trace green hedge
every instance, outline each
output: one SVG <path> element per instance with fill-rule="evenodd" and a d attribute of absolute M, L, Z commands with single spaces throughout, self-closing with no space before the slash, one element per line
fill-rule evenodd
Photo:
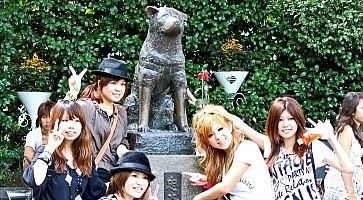
<path fill-rule="evenodd" d="M 144 9 L 147 5 L 168 6 L 176 8 L 189 16 L 183 39 L 183 47 L 186 58 L 186 68 L 189 87 L 194 91 L 201 87 L 201 82 L 196 79 L 197 74 L 205 64 L 209 70 L 246 70 L 250 72 L 240 91 L 246 97 L 236 109 L 213 77 L 208 83 L 211 87 L 209 94 L 212 103 L 225 105 L 232 112 L 241 114 L 249 118 L 252 126 L 262 132 L 270 102 L 277 97 L 288 94 L 294 95 L 303 106 L 306 115 L 314 119 L 328 118 L 333 120 L 344 95 L 350 91 L 362 91 L 363 37 L 363 3 L 359 1 L 334 0 L 324 1 L 307 0 L 297 1 L 290 0 L 262 1 L 247 0 L 243 1 L 222 0 L 208 1 L 161 0 L 155 1 L 108 0 L 104 1 L 79 1 L 41 0 L 37 1 L 17 0 L 2 0 L 0 4 L 2 11 L 0 15 L 0 66 L 2 66 L 0 88 L 4 92 L 0 93 L 0 133 L 1 141 L 8 141 L 10 147 L 22 145 L 27 130 L 17 126 L 18 108 L 21 104 L 14 92 L 23 89 L 17 82 L 18 74 L 13 73 L 13 69 L 35 53 L 50 63 L 54 81 L 51 87 L 53 91 L 52 99 L 55 100 L 67 92 L 68 66 L 72 65 L 79 72 L 85 67 L 91 70 L 97 68 L 100 61 L 110 53 L 120 51 L 124 55 L 120 57 L 129 63 L 129 70 L 131 75 L 138 60 L 138 55 L 147 33 L 148 26 Z M 221 46 L 232 38 L 236 38 L 243 47 L 242 52 L 226 57 L 221 51 Z M 88 72 L 83 81 L 85 85 L 91 81 L 91 76 Z M 195 113 L 195 108 L 188 106 L 188 117 Z"/>

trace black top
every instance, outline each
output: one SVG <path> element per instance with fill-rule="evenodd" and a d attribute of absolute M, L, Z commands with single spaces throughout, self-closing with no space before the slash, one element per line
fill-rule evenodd
<path fill-rule="evenodd" d="M 66 172 L 58 173 L 54 171 L 54 166 L 52 165 L 48 167 L 47 174 L 45 179 L 41 185 L 37 186 L 35 183 L 33 167 L 35 162 L 40 154 L 43 152 L 44 148 L 43 147 L 38 149 L 36 155 L 33 160 L 30 166 L 25 170 L 23 175 L 23 179 L 26 184 L 33 189 L 33 196 L 35 200 L 67 200 L 90 199 L 98 199 L 104 196 L 107 188 L 105 184 L 98 177 L 97 170 L 93 167 L 91 177 L 86 177 L 81 175 L 79 176 L 76 170 L 71 168 L 68 165 Z"/>

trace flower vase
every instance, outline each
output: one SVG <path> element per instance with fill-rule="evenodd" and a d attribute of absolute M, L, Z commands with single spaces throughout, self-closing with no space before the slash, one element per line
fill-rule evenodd
<path fill-rule="evenodd" d="M 35 129 L 38 109 L 40 105 L 48 100 L 52 93 L 50 92 L 17 92 L 18 95 L 21 101 L 24 105 L 31 119 L 31 129 Z"/>
<path fill-rule="evenodd" d="M 246 77 L 248 73 L 247 71 L 224 71 L 220 72 L 213 72 L 218 81 L 223 87 L 225 92 L 229 94 L 236 94 L 238 90 L 242 84 Z"/>

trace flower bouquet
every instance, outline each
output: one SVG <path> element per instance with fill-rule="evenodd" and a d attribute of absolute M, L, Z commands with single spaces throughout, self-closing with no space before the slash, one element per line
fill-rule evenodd
<path fill-rule="evenodd" d="M 35 53 L 31 58 L 25 59 L 25 63 L 24 61 L 20 66 L 16 67 L 15 72 L 15 73 L 18 77 L 18 82 L 19 86 L 18 88 L 22 91 L 32 92 L 37 91 L 51 91 L 52 80 L 50 68 L 51 68 L 48 62 L 38 57 Z"/>

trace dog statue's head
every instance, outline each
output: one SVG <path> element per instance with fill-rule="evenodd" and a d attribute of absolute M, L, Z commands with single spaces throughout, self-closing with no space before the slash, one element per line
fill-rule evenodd
<path fill-rule="evenodd" d="M 168 37 L 174 37 L 179 35 L 183 33 L 186 20 L 187 20 L 187 15 L 173 8 L 166 7 L 162 7 L 158 8 L 153 6 L 147 6 L 146 10 L 147 16 L 149 20 L 149 31 L 152 32 L 159 32 Z"/>

